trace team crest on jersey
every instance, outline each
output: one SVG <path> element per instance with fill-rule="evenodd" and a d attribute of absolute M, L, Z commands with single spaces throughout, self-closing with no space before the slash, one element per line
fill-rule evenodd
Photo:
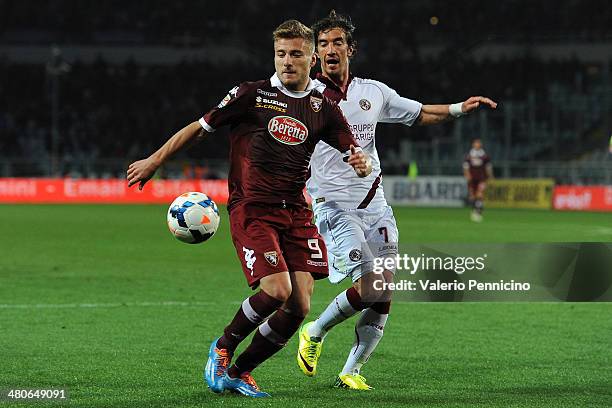
<path fill-rule="evenodd" d="M 308 138 L 308 128 L 300 121 L 289 116 L 274 116 L 268 123 L 268 132 L 272 137 L 281 143 L 288 145 L 297 145 L 302 143 Z"/>
<path fill-rule="evenodd" d="M 239 88 L 240 87 L 236 86 L 229 91 L 229 92 L 222 100 L 218 105 L 218 108 L 222 108 L 228 104 L 231 99 L 236 97 Z"/>
<path fill-rule="evenodd" d="M 359 102 L 359 104 L 362 110 L 367 111 L 371 108 L 371 103 L 366 99 L 361 99 Z"/>
<path fill-rule="evenodd" d="M 358 261 L 362 258 L 362 254 L 361 250 L 357 249 L 354 249 L 350 251 L 349 255 L 349 259 L 352 261 Z"/>
<path fill-rule="evenodd" d="M 277 266 L 278 264 L 278 255 L 276 251 L 270 251 L 264 253 L 264 256 L 268 263 L 272 265 L 273 266 Z"/>
<path fill-rule="evenodd" d="M 310 96 L 310 105 L 314 112 L 318 112 L 321 110 L 323 102 L 323 99 L 318 97 Z"/>

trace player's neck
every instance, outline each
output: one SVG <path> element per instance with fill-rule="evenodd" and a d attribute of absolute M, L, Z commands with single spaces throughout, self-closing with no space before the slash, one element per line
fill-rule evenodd
<path fill-rule="evenodd" d="M 333 82 L 335 85 L 339 87 L 342 92 L 342 93 L 346 94 L 347 86 L 348 88 L 349 77 L 349 73 L 348 69 L 347 69 L 335 75 L 331 75 L 326 73 L 323 73 L 323 75 Z"/>
<path fill-rule="evenodd" d="M 292 85 L 287 85 L 283 84 L 287 90 L 291 91 L 292 92 L 303 92 L 307 90 L 310 82 L 310 78 L 308 76 L 304 81 L 298 84 Z"/>

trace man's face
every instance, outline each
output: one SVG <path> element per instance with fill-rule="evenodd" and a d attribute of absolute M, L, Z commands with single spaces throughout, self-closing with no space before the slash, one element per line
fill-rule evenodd
<path fill-rule="evenodd" d="M 336 76 L 348 71 L 349 59 L 354 53 L 353 47 L 348 45 L 345 32 L 339 28 L 333 28 L 328 31 L 320 32 L 317 39 L 317 53 L 321 61 L 321 68 L 324 75 L 329 76 Z"/>
<path fill-rule="evenodd" d="M 472 142 L 472 148 L 477 150 L 481 149 L 482 145 L 481 141 L 478 139 L 477 139 Z"/>
<path fill-rule="evenodd" d="M 298 91 L 302 91 L 306 88 L 309 78 L 310 70 L 316 62 L 316 57 L 310 44 L 302 38 L 286 39 L 281 38 L 274 41 L 275 59 L 275 67 L 277 75 L 285 87 L 291 90 Z"/>

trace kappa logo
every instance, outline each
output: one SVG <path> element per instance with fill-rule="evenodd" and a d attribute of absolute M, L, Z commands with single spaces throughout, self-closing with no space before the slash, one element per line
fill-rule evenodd
<path fill-rule="evenodd" d="M 273 266 L 277 266 L 278 264 L 278 255 L 276 251 L 268 251 L 270 252 L 265 252 L 264 255 L 265 258 L 268 262 L 270 264 Z"/>
<path fill-rule="evenodd" d="M 278 95 L 277 93 L 273 92 L 265 91 L 261 89 L 258 88 L 256 91 L 258 93 L 265 96 L 270 97 L 277 97 Z"/>
<path fill-rule="evenodd" d="M 244 257 L 247 268 L 251 270 L 251 276 L 253 276 L 254 272 L 254 264 L 257 258 L 254 256 L 254 250 L 250 249 L 247 248 L 243 246 L 243 250 L 245 254 Z"/>
<path fill-rule="evenodd" d="M 371 103 L 366 99 L 361 99 L 359 102 L 359 104 L 362 110 L 367 111 L 371 108 Z"/>
<path fill-rule="evenodd" d="M 314 112 L 318 112 L 321 110 L 323 102 L 323 99 L 318 97 L 310 96 L 310 105 Z"/>
<path fill-rule="evenodd" d="M 240 87 L 236 86 L 235 87 L 231 89 L 218 105 L 218 108 L 222 108 L 228 104 L 226 103 L 229 103 L 231 99 L 236 97 L 239 88 Z"/>
<path fill-rule="evenodd" d="M 302 143 L 308 138 L 308 129 L 302 122 L 289 116 L 274 116 L 268 123 L 268 131 L 272 137 L 283 144 L 292 145 L 297 145 Z"/>

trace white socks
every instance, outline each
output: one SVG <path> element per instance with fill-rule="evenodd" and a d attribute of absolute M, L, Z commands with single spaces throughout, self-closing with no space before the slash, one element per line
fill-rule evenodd
<path fill-rule="evenodd" d="M 388 318 L 388 314 L 380 314 L 370 308 L 366 308 L 361 314 L 355 326 L 355 340 L 341 374 L 359 374 L 361 368 L 368 360 L 370 356 L 380 341 L 383 335 L 384 327 Z"/>
<path fill-rule="evenodd" d="M 331 302 L 325 310 L 309 328 L 308 333 L 311 337 L 319 337 L 323 338 L 331 328 L 359 312 L 353 308 L 347 298 L 347 291 L 343 291 Z"/>

